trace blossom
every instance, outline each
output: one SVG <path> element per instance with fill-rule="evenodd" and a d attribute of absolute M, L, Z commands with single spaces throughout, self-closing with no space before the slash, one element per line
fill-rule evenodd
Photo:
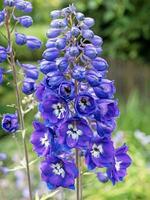
<path fill-rule="evenodd" d="M 78 175 L 78 171 L 73 161 L 71 160 L 72 161 L 63 158 L 48 156 L 41 164 L 41 174 L 42 180 L 46 182 L 49 188 L 50 189 L 54 189 L 61 186 L 67 188 L 74 189 L 75 179 Z"/>
<path fill-rule="evenodd" d="M 7 50 L 2 46 L 0 46 L 0 63 L 4 62 L 7 58 Z"/>
<path fill-rule="evenodd" d="M 22 91 L 24 94 L 29 95 L 33 93 L 33 91 L 34 93 L 36 89 L 36 85 L 35 80 L 34 80 L 30 78 L 25 78 L 23 82 Z"/>
<path fill-rule="evenodd" d="M 56 132 L 57 132 L 59 138 L 59 142 L 62 144 L 66 144 L 68 147 L 73 148 L 86 148 L 88 146 L 89 142 L 91 139 L 93 135 L 92 131 L 85 120 L 81 118 L 71 118 L 69 119 L 63 123 L 61 123 Z"/>
<path fill-rule="evenodd" d="M 124 145 L 120 147 L 115 150 L 114 160 L 113 161 L 112 166 L 108 167 L 107 172 L 108 178 L 113 182 L 111 183 L 116 184 L 116 182 L 121 181 L 123 180 L 126 175 L 127 168 L 131 165 L 131 159 L 127 153 L 128 149 L 128 148 L 124 143 Z"/>
<path fill-rule="evenodd" d="M 53 124 L 57 124 L 63 120 L 67 117 L 68 109 L 66 102 L 61 98 L 58 97 L 52 93 L 48 92 L 50 93 L 48 93 L 43 97 L 43 101 L 40 104 L 40 108 L 41 114 L 44 119 L 48 121 L 48 123 Z"/>
<path fill-rule="evenodd" d="M 27 47 L 31 49 L 32 50 L 38 49 L 41 48 L 42 43 L 41 42 L 37 37 L 33 36 L 27 36 L 27 40 L 26 43 Z"/>
<path fill-rule="evenodd" d="M 0 67 L 0 84 L 2 84 L 3 80 L 3 69 L 4 68 Z"/>
<path fill-rule="evenodd" d="M 18 17 L 17 19 L 18 21 L 22 26 L 26 28 L 30 27 L 33 23 L 33 21 L 31 17 L 29 16 L 21 16 L 23 17 Z"/>
<path fill-rule="evenodd" d="M 97 138 L 99 139 L 94 139 L 90 144 L 89 148 L 86 153 L 85 157 L 86 163 L 88 167 L 89 170 L 94 169 L 96 167 L 106 167 L 110 166 L 112 161 L 113 161 L 114 149 L 113 144 L 111 140 L 107 138 L 102 138 L 104 139 Z"/>
<path fill-rule="evenodd" d="M 2 129 L 7 132 L 9 133 L 13 133 L 17 131 L 19 128 L 19 126 L 17 114 L 4 114 L 2 120 Z"/>
<path fill-rule="evenodd" d="M 25 34 L 21 34 L 16 32 L 15 34 L 15 38 L 16 44 L 21 45 L 22 45 L 26 44 L 27 40 L 26 35 Z"/>
<path fill-rule="evenodd" d="M 66 100 L 70 100 L 74 99 L 75 95 L 75 89 L 74 84 L 75 83 L 71 82 L 67 81 L 69 82 L 65 81 L 61 83 L 59 87 L 59 95 Z"/>
<path fill-rule="evenodd" d="M 15 4 L 15 0 L 4 0 L 4 6 L 8 6 L 13 7 Z"/>

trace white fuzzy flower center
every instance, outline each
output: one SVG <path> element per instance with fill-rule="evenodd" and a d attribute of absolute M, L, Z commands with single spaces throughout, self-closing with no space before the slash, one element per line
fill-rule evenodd
<path fill-rule="evenodd" d="M 101 144 L 100 145 L 94 144 L 93 144 L 91 153 L 93 157 L 98 158 L 101 156 L 99 155 L 103 153 L 103 148 Z"/>
<path fill-rule="evenodd" d="M 73 138 L 71 139 L 78 140 L 79 136 L 81 136 L 83 134 L 81 130 L 77 129 L 78 128 L 74 125 L 70 124 L 69 123 L 68 128 L 67 134 L 71 137 Z"/>
<path fill-rule="evenodd" d="M 49 134 L 45 133 L 43 138 L 42 136 L 40 139 L 41 144 L 45 146 L 47 148 L 48 147 L 50 143 L 49 142 L 48 135 Z"/>
<path fill-rule="evenodd" d="M 119 171 L 120 170 L 120 166 L 122 162 L 123 161 L 118 161 L 116 157 L 115 159 L 115 165 L 116 171 Z"/>
<path fill-rule="evenodd" d="M 58 119 L 59 117 L 59 119 L 63 117 L 65 110 L 64 106 L 62 105 L 64 104 L 58 103 L 57 104 L 53 104 L 52 107 L 54 110 L 53 112 Z"/>
<path fill-rule="evenodd" d="M 60 163 L 55 163 L 57 164 L 52 164 L 51 166 L 53 170 L 53 173 L 62 177 L 63 179 L 65 176 L 65 172 Z"/>

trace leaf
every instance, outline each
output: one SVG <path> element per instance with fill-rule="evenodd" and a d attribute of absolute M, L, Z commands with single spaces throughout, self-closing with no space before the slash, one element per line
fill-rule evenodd
<path fill-rule="evenodd" d="M 55 196 L 59 191 L 60 190 L 57 190 L 47 195 L 42 197 L 41 200 L 48 200 L 46 199 L 51 198 Z"/>
<path fill-rule="evenodd" d="M 38 194 L 38 192 L 36 192 L 35 195 L 35 200 L 40 200 L 40 198 Z"/>

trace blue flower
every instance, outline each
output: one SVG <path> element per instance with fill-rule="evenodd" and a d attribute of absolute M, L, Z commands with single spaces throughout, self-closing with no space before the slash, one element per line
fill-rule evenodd
<path fill-rule="evenodd" d="M 89 94 L 81 94 L 77 96 L 75 102 L 75 109 L 76 111 L 79 115 L 88 116 L 94 113 L 94 112 L 96 108 L 95 101 L 93 97 Z"/>
<path fill-rule="evenodd" d="M 57 130 L 58 138 L 59 136 L 59 141 L 61 144 L 65 144 L 70 148 L 87 148 L 90 141 L 93 135 L 92 131 L 85 120 L 81 118 L 71 118 L 69 119 L 63 123 L 61 123 Z"/>
<path fill-rule="evenodd" d="M 25 77 L 30 78 L 34 80 L 37 80 L 39 75 L 39 73 L 36 66 L 31 64 L 21 64 L 21 68 L 22 67 L 25 74 Z"/>
<path fill-rule="evenodd" d="M 2 84 L 3 80 L 3 75 L 4 71 L 2 67 L 0 67 L 0 86 Z"/>
<path fill-rule="evenodd" d="M 33 36 L 27 36 L 27 42 L 26 43 L 27 47 L 31 49 L 32 50 L 38 49 L 41 48 L 42 43 L 41 42 L 37 37 Z"/>
<path fill-rule="evenodd" d="M 59 95 L 66 100 L 73 100 L 75 96 L 75 87 L 73 82 L 67 81 L 65 81 L 61 83 L 59 87 Z"/>
<path fill-rule="evenodd" d="M 88 168 L 90 170 L 94 169 L 96 167 L 101 167 L 99 168 L 106 167 L 110 166 L 113 160 L 114 153 L 114 149 L 113 144 L 111 140 L 107 138 L 101 139 L 98 138 L 98 139 L 95 138 L 90 144 L 89 148 L 86 153 L 85 157 Z"/>
<path fill-rule="evenodd" d="M 36 88 L 36 85 L 35 80 L 34 80 L 30 78 L 25 78 L 24 82 L 23 80 L 22 92 L 27 95 L 29 95 L 35 92 Z"/>
<path fill-rule="evenodd" d="M 9 133 L 15 133 L 19 128 L 19 124 L 17 114 L 4 114 L 2 120 L 2 129 L 5 131 Z"/>
<path fill-rule="evenodd" d="M 68 115 L 68 107 L 65 101 L 61 98 L 60 98 L 53 93 L 52 92 L 48 92 L 44 95 L 43 100 L 40 104 L 40 109 L 42 117 L 46 120 L 48 124 L 57 124 L 65 120 Z"/>
<path fill-rule="evenodd" d="M 21 45 L 22 45 L 26 44 L 27 40 L 27 38 L 25 34 L 17 33 L 16 31 L 15 36 L 15 38 L 16 44 Z"/>
<path fill-rule="evenodd" d="M 7 50 L 2 46 L 0 46 L 0 63 L 4 62 L 7 58 Z"/>
<path fill-rule="evenodd" d="M 56 63 L 52 61 L 48 61 L 44 59 L 40 62 L 40 71 L 44 74 L 46 75 L 47 74 L 50 72 L 53 72 L 57 70 Z"/>
<path fill-rule="evenodd" d="M 43 53 L 43 58 L 47 60 L 48 61 L 53 61 L 59 56 L 59 52 L 58 49 L 54 48 L 50 48 L 46 49 Z"/>
<path fill-rule="evenodd" d="M 58 88 L 61 83 L 64 79 L 63 75 L 58 71 L 53 71 L 55 72 L 49 72 L 46 76 L 44 80 L 44 85 L 48 88 L 53 90 L 54 89 Z"/>
<path fill-rule="evenodd" d="M 46 182 L 48 186 L 49 189 L 54 189 L 61 186 L 67 188 L 74 189 L 75 179 L 78 175 L 78 171 L 76 166 L 75 165 L 74 161 L 61 158 L 53 156 L 48 156 L 41 164 L 41 174 L 42 180 Z"/>
<path fill-rule="evenodd" d="M 4 6 L 6 6 L 13 7 L 15 4 L 15 0 L 4 0 Z"/>
<path fill-rule="evenodd" d="M 1 10 L 3 11 L 0 11 L 0 24 L 4 21 L 5 17 L 5 10 Z"/>
<path fill-rule="evenodd" d="M 26 28 L 30 27 L 33 23 L 33 21 L 31 17 L 29 16 L 21 16 L 23 17 L 18 17 L 17 19 L 18 21 L 22 26 Z"/>
<path fill-rule="evenodd" d="M 92 61 L 92 65 L 96 70 L 100 71 L 104 71 L 108 69 L 108 63 L 106 62 L 107 61 L 102 58 L 98 57 Z"/>
<path fill-rule="evenodd" d="M 107 172 L 108 177 L 112 182 L 114 186 L 118 181 L 123 181 L 123 180 L 126 175 L 127 168 L 131 165 L 132 160 L 131 159 L 127 153 L 128 149 L 128 148 L 124 143 L 124 145 L 120 147 L 115 150 L 114 160 L 113 161 L 112 166 L 108 167 Z"/>

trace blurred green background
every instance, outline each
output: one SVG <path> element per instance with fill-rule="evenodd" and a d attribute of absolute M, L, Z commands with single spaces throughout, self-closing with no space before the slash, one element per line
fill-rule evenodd
<path fill-rule="evenodd" d="M 108 183 L 102 184 L 98 182 L 94 175 L 88 175 L 83 177 L 84 195 L 84 200 L 150 200 L 150 125 L 149 121 L 150 117 L 150 50 L 150 42 L 150 0 L 78 0 L 74 1 L 58 0 L 33 0 L 33 10 L 32 15 L 34 22 L 33 26 L 28 29 L 18 27 L 18 31 L 31 35 L 38 36 L 45 44 L 46 40 L 46 34 L 50 21 L 49 14 L 51 10 L 58 9 L 73 3 L 77 6 L 78 10 L 82 12 L 87 16 L 93 17 L 96 21 L 94 28 L 95 33 L 101 36 L 104 40 L 102 57 L 106 58 L 110 65 L 108 77 L 115 81 L 117 90 L 116 96 L 119 100 L 119 105 L 121 112 L 120 118 L 118 120 L 118 126 L 114 134 L 114 139 L 117 145 L 126 142 L 129 146 L 130 154 L 133 160 L 133 164 L 129 169 L 125 181 L 114 186 Z M 24 170 L 19 170 L 14 173 L 10 173 L 6 176 L 0 175 L 0 199 L 5 200 L 27 200 L 27 193 L 25 183 Z M 21 139 L 18 135 L 18 143 L 15 137 L 9 136 L 0 129 L 0 152 L 7 152 L 8 158 L 4 163 L 8 168 L 12 168 L 19 164 L 23 153 Z M 0 114 L 15 110 L 5 105 L 15 103 L 15 96 L 13 92 L 12 84 L 7 84 L 6 78 L 4 83 L 0 88 Z M 42 50 L 30 51 L 25 47 L 19 47 L 15 46 L 16 52 L 16 57 L 23 62 L 28 62 L 32 63 L 41 58 L 41 54 L 44 49 L 44 44 Z M 38 160 L 31 166 L 32 174 L 32 182 L 34 190 L 40 194 L 46 192 L 47 194 L 46 186 L 41 185 L 38 168 Z M 74 192 L 67 193 L 66 189 L 64 194 L 59 194 L 47 199 L 63 199 L 70 200 L 75 199 Z M 37 112 L 34 109 L 26 118 L 26 125 L 28 132 L 29 137 L 32 130 L 32 125 L 33 115 Z M 32 151 L 32 146 L 28 144 L 30 155 L 30 160 L 36 159 L 36 155 Z M 5 41 L 0 34 L 0 45 L 5 45 Z M 2 0 L 0 0 L 0 10 L 2 7 Z M 0 31 L 6 32 L 0 26 Z M 16 187 L 18 192 L 14 193 Z M 7 78 L 12 79 L 11 76 Z M 4 192 L 8 190 L 10 192 Z"/>

